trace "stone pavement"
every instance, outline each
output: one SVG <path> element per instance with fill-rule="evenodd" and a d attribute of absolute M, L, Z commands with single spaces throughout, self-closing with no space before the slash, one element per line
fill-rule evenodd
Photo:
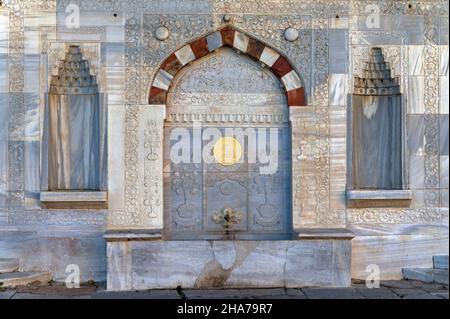
<path fill-rule="evenodd" d="M 291 289 L 278 288 L 268 289 L 241 289 L 209 290 L 198 290 L 192 289 L 135 291 L 123 292 L 106 292 L 104 285 L 86 284 L 77 289 L 69 289 L 59 283 L 54 283 L 49 286 L 30 286 L 0 290 L 0 299 L 185 299 L 301 299 L 449 299 L 448 285 L 426 283 L 415 281 L 399 280 L 401 281 L 382 281 L 378 289 L 369 289 L 362 283 L 354 282 L 351 288 L 313 288 Z"/>

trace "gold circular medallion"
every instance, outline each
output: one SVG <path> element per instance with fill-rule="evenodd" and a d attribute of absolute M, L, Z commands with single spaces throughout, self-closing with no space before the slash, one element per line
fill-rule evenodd
<path fill-rule="evenodd" d="M 238 162 L 242 155 L 242 149 L 241 145 L 235 138 L 231 137 L 221 137 L 214 145 L 213 150 L 213 154 L 216 161 L 221 164 L 225 166 L 229 166 L 234 164 Z"/>

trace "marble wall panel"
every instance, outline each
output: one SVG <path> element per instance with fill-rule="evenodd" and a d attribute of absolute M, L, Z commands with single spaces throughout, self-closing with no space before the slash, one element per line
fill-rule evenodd
<path fill-rule="evenodd" d="M 115 128 L 108 130 L 108 185 L 108 207 L 112 210 L 124 210 L 124 158 L 125 154 L 124 153 L 125 109 L 123 105 L 118 105 L 110 104 L 108 107 L 108 127 Z"/>
<path fill-rule="evenodd" d="M 40 92 L 40 76 L 41 62 L 41 58 L 40 54 L 31 54 L 25 56 L 24 73 L 24 92 Z"/>
<path fill-rule="evenodd" d="M 8 104 L 9 97 L 7 93 L 0 93 L 0 150 L 0 208 L 6 208 L 7 204 L 7 190 L 8 162 Z"/>
<path fill-rule="evenodd" d="M 386 32 L 395 31 L 403 31 L 408 32 L 410 44 L 415 45 L 421 45 L 423 42 L 423 38 L 424 20 L 423 16 L 417 15 L 418 16 L 400 15 L 380 15 L 380 28 L 377 28 L 377 31 L 382 31 Z M 372 31 L 375 29 L 366 23 L 367 19 L 367 15 L 361 15 L 356 17 L 357 25 L 357 29 L 361 31 Z M 385 44 L 401 44 L 401 40 L 400 42 L 399 39 L 385 37 Z"/>
<path fill-rule="evenodd" d="M 8 11 L 6 10 L 1 10 L 0 13 L 0 55 L 3 54 L 8 54 L 8 49 L 9 29 L 9 20 Z"/>
<path fill-rule="evenodd" d="M 423 129 L 424 123 L 424 119 L 423 115 L 419 114 L 408 114 L 406 117 L 406 134 L 407 144 L 409 155 L 423 155 L 424 138 Z"/>
<path fill-rule="evenodd" d="M 130 277 L 131 279 L 131 289 L 172 288 L 179 286 L 188 288 L 281 287 L 320 286 L 334 287 L 350 285 L 350 240 L 336 240 L 317 239 L 311 240 L 277 241 L 130 241 L 125 243 L 121 241 L 108 241 L 108 266 L 111 285 L 107 285 L 109 290 L 117 290 L 130 289 Z M 120 260 L 116 257 L 124 255 Z"/>
<path fill-rule="evenodd" d="M 447 212 L 442 215 L 446 214 L 446 218 L 443 217 L 443 222 L 441 222 L 445 225 L 448 225 L 448 216 L 449 198 L 449 189 L 447 188 L 445 189 L 441 189 L 440 192 L 440 206 L 447 209 L 446 211 Z"/>
<path fill-rule="evenodd" d="M 446 253 L 448 252 L 448 228 L 447 235 L 444 234 L 439 236 L 433 235 L 393 235 L 381 236 L 377 235 L 369 236 L 358 236 L 352 240 L 352 278 L 365 280 L 369 274 L 366 270 L 366 266 L 376 264 L 380 270 L 380 275 L 383 280 L 398 280 L 402 278 L 402 267 L 420 267 L 427 268 L 432 267 L 432 255 Z"/>
<path fill-rule="evenodd" d="M 345 200 L 346 180 L 346 160 L 347 156 L 346 143 L 346 107 L 339 107 L 330 111 L 330 187 L 330 206 L 334 209 L 345 209 L 346 204 Z"/>
<path fill-rule="evenodd" d="M 449 76 L 447 75 L 445 76 L 440 76 L 439 79 L 439 113 L 442 114 L 449 114 Z"/>
<path fill-rule="evenodd" d="M 42 25 L 55 25 L 56 23 L 56 12 L 53 10 L 37 10 L 34 8 L 32 9 L 26 9 L 25 11 L 24 22 L 24 26 L 28 29 L 35 29 Z"/>
<path fill-rule="evenodd" d="M 105 40 L 106 42 L 111 43 L 124 43 L 125 41 L 125 30 L 124 25 L 113 25 L 111 26 L 106 26 L 105 31 L 106 31 Z"/>
<path fill-rule="evenodd" d="M 421 45 L 411 45 L 407 48 L 409 48 L 409 75 L 413 75 L 417 76 L 419 75 L 423 75 L 423 65 L 424 51 L 424 47 Z"/>
<path fill-rule="evenodd" d="M 25 95 L 25 174 L 25 199 L 27 208 L 40 208 L 39 198 L 40 186 L 40 98 L 39 93 L 29 93 Z"/>
<path fill-rule="evenodd" d="M 447 114 L 445 115 L 439 115 L 439 146 L 439 151 L 440 155 L 449 155 L 449 115 Z"/>
<path fill-rule="evenodd" d="M 449 156 L 447 155 L 443 156 L 440 156 L 440 188 L 449 188 Z"/>
<path fill-rule="evenodd" d="M 329 90 L 330 88 L 329 105 L 332 106 L 343 106 L 347 105 L 347 96 L 349 92 L 349 81 L 348 74 L 344 74 L 332 73 L 329 80 L 330 84 Z"/>
<path fill-rule="evenodd" d="M 412 191 L 412 198 L 410 206 L 413 208 L 416 208 L 425 207 L 425 190 L 415 189 Z"/>
<path fill-rule="evenodd" d="M 424 114 L 424 98 L 423 94 L 424 88 L 424 76 L 409 76 L 409 82 L 407 100 L 407 114 Z"/>
<path fill-rule="evenodd" d="M 439 18 L 439 44 L 442 45 L 449 45 L 449 21 L 448 16 L 442 16 L 440 17 Z"/>
<path fill-rule="evenodd" d="M 40 50 L 41 42 L 40 44 L 41 38 L 41 36 L 40 31 L 36 30 L 30 30 L 25 32 L 24 37 L 25 35 L 25 41 L 24 45 L 25 45 L 24 51 L 26 55 L 40 54 Z"/>
<path fill-rule="evenodd" d="M 424 157 L 422 156 L 413 155 L 409 157 L 409 188 L 414 189 L 423 189 L 424 187 L 424 182 L 425 174 L 424 169 L 425 171 Z"/>
<path fill-rule="evenodd" d="M 21 271 L 52 271 L 54 281 L 64 282 L 69 273 L 66 273 L 66 267 L 70 264 L 75 264 L 79 266 L 80 270 L 80 279 L 83 283 L 89 280 L 94 280 L 100 282 L 106 280 L 106 246 L 104 241 L 100 232 L 86 232 L 82 233 L 70 232 L 62 232 L 45 230 L 44 233 L 36 234 L 36 226 L 33 231 L 2 231 L 0 238 L 0 250 L 3 256 L 7 256 L 11 258 L 21 258 Z"/>
<path fill-rule="evenodd" d="M 449 68 L 449 46 L 447 45 L 443 45 L 439 46 L 440 55 L 439 60 L 440 65 L 439 70 L 439 75 L 442 76 L 448 76 Z"/>
<path fill-rule="evenodd" d="M 329 29 L 329 73 L 348 73 L 348 63 L 349 59 L 348 54 L 348 30 L 342 29 Z"/>
<path fill-rule="evenodd" d="M 8 66 L 8 55 L 6 54 L 1 54 L 0 52 L 0 93 L 7 93 L 9 90 L 9 85 Z"/>

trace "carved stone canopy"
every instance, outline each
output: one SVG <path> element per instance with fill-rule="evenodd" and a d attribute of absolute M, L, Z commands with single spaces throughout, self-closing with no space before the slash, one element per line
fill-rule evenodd
<path fill-rule="evenodd" d="M 98 92 L 98 87 L 95 75 L 90 75 L 90 66 L 88 60 L 83 59 L 80 47 L 75 45 L 71 45 L 65 55 L 65 59 L 61 60 L 58 69 L 58 75 L 53 75 L 51 80 L 50 93 L 55 94 L 93 94 Z"/>
<path fill-rule="evenodd" d="M 389 62 L 385 62 L 384 56 L 381 48 L 375 47 L 370 49 L 369 60 L 364 62 L 363 73 L 361 77 L 358 76 L 354 78 L 354 89 L 353 94 L 360 95 L 396 95 L 400 94 L 400 90 L 398 77 L 391 77 L 391 70 Z"/>

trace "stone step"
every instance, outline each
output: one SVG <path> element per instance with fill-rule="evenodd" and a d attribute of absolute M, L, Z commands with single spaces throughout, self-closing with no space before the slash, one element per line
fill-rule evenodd
<path fill-rule="evenodd" d="M 448 270 L 449 268 L 449 255 L 437 255 L 433 256 L 433 267 L 436 269 L 444 269 Z"/>
<path fill-rule="evenodd" d="M 17 258 L 0 258 L 0 274 L 5 273 L 13 272 L 18 271 L 20 262 L 21 261 Z"/>
<path fill-rule="evenodd" d="M 46 285 L 50 281 L 52 280 L 52 272 L 11 272 L 9 273 L 0 274 L 0 287 L 4 288 L 7 287 L 12 288 L 12 287 L 28 285 L 34 283 L 38 283 L 42 285 Z"/>
<path fill-rule="evenodd" d="M 448 285 L 449 275 L 448 270 L 441 269 L 425 268 L 402 268 L 402 274 L 404 279 L 420 281 L 430 283 L 434 282 L 442 284 Z"/>

